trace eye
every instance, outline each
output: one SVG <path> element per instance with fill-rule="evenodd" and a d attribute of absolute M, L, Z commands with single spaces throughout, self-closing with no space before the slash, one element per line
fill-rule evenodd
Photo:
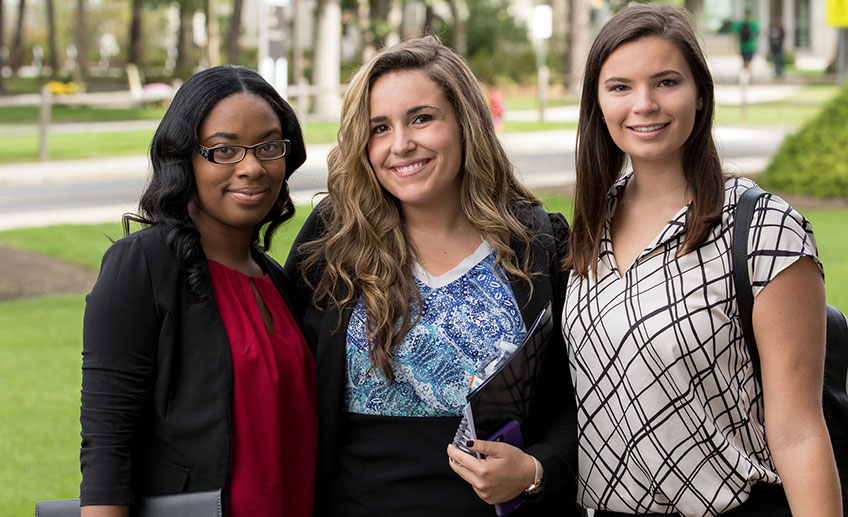
<path fill-rule="evenodd" d="M 280 147 L 280 142 L 266 142 L 260 146 L 260 152 L 265 153 L 274 153 L 279 151 Z"/>
<path fill-rule="evenodd" d="M 213 155 L 215 159 L 229 159 L 233 158 L 236 154 L 236 149 L 232 147 L 228 146 L 222 146 L 220 147 L 216 147 L 212 149 Z"/>
<path fill-rule="evenodd" d="M 616 84 L 618 85 L 613 85 L 610 89 L 610 91 L 615 92 L 623 92 L 629 89 L 629 87 L 623 84 Z"/>
<path fill-rule="evenodd" d="M 375 126 L 371 128 L 371 133 L 376 135 L 384 132 L 388 130 L 389 129 L 387 125 L 383 124 L 380 124 Z"/>
<path fill-rule="evenodd" d="M 428 122 L 433 120 L 435 118 L 430 114 L 420 114 L 416 116 L 415 116 L 413 120 L 413 124 L 420 124 Z"/>
<path fill-rule="evenodd" d="M 676 81 L 672 79 L 665 79 L 661 81 L 660 80 L 659 86 L 664 87 L 669 87 L 673 86 L 677 84 L 677 81 Z"/>

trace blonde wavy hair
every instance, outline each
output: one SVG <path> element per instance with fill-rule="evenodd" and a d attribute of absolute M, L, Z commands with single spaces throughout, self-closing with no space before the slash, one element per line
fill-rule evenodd
<path fill-rule="evenodd" d="M 453 108 L 462 133 L 461 207 L 468 220 L 497 251 L 497 263 L 507 273 L 527 281 L 532 291 L 530 268 L 530 233 L 520 217 L 521 212 L 542 203 L 517 180 L 507 155 L 496 135 L 488 106 L 476 79 L 462 58 L 432 35 L 403 42 L 380 52 L 354 75 L 344 101 L 337 144 L 330 152 L 328 159 L 328 200 L 323 203 L 320 214 L 325 231 L 314 240 L 301 246 L 298 251 L 303 254 L 302 272 L 307 283 L 314 288 L 314 303 L 318 306 L 323 301 L 333 302 L 340 309 L 362 296 L 372 368 L 380 368 L 389 383 L 393 381 L 392 362 L 393 351 L 417 319 L 421 300 L 411 272 L 415 254 L 404 233 L 403 217 L 398 202 L 378 181 L 369 161 L 367 148 L 370 136 L 370 91 L 377 79 L 386 74 L 400 71 L 421 70 L 440 87 Z M 515 244 L 525 247 L 522 261 L 513 248 Z M 314 277 L 306 272 L 313 270 L 322 271 Z"/>

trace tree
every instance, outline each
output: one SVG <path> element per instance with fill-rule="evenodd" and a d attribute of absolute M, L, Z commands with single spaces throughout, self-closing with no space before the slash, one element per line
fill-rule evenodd
<path fill-rule="evenodd" d="M 48 28 L 48 46 L 49 60 L 51 71 L 51 76 L 55 77 L 58 73 L 59 67 L 59 61 L 58 48 L 56 38 L 56 30 L 55 9 L 54 0 L 45 0 L 47 22 Z"/>
<path fill-rule="evenodd" d="M 212 67 L 221 64 L 220 55 L 220 35 L 218 19 L 218 4 L 217 0 L 207 0 L 206 9 L 206 18 L 207 40 L 206 55 L 208 66 Z"/>
<path fill-rule="evenodd" d="M 142 0 L 131 0 L 131 9 L 132 13 L 131 17 L 129 37 L 128 48 L 128 56 L 127 61 L 138 66 L 142 61 L 143 45 L 142 22 L 143 9 Z"/>
<path fill-rule="evenodd" d="M 76 59 L 75 80 L 78 82 L 86 80 L 88 76 L 87 58 L 88 46 L 88 36 L 86 24 L 86 0 L 77 0 L 76 25 L 76 50 L 77 54 Z"/>
<path fill-rule="evenodd" d="M 241 28 L 241 19 L 243 8 L 243 0 L 234 0 L 233 8 L 227 40 L 227 59 L 230 64 L 240 64 L 239 39 Z"/>
<path fill-rule="evenodd" d="M 321 0 L 318 5 L 317 38 L 313 71 L 313 82 L 318 89 L 313 106 L 313 112 L 328 119 L 337 119 L 340 111 L 340 98 L 339 94 L 341 49 L 341 12 L 339 0 Z"/>
<path fill-rule="evenodd" d="M 457 53 L 464 56 L 468 54 L 468 49 L 466 29 L 466 20 L 468 16 L 468 7 L 465 0 L 449 0 L 449 5 L 453 19 L 452 42 L 452 46 Z"/>
<path fill-rule="evenodd" d="M 3 56 L 2 50 L 4 47 L 5 37 L 5 33 L 4 29 L 5 25 L 4 12 L 3 0 L 0 0 L 0 94 L 6 93 L 5 86 L 2 71 L 4 67 Z"/>
<path fill-rule="evenodd" d="M 22 64 L 23 56 L 23 37 L 25 26 L 24 22 L 25 18 L 25 9 L 26 7 L 25 0 L 19 0 L 19 6 L 16 27 L 11 46 L 10 67 L 15 75 Z"/>
<path fill-rule="evenodd" d="M 195 0 L 182 0 L 178 2 L 179 14 L 179 24 L 176 38 L 177 54 L 175 62 L 175 67 L 179 73 L 183 73 L 190 65 L 193 47 L 192 30 L 192 20 L 194 12 L 199 8 Z"/>
<path fill-rule="evenodd" d="M 580 95 L 582 83 L 581 79 L 591 42 L 591 30 L 590 17 L 591 5 L 589 0 L 573 0 L 571 4 L 570 20 L 569 85 L 568 89 L 575 95 Z"/>

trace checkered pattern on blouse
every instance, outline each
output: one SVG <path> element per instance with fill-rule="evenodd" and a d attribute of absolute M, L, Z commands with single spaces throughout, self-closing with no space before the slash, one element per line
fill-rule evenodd
<path fill-rule="evenodd" d="M 756 481 L 780 482 L 765 444 L 762 398 L 743 339 L 731 273 L 730 253 L 736 198 L 754 183 L 744 178 L 727 181 L 723 217 L 703 246 L 682 256 L 675 256 L 685 236 L 686 207 L 682 208 L 623 275 L 618 274 L 608 231 L 619 193 L 630 178 L 628 174 L 611 189 L 607 222 L 598 259 L 597 277 L 569 277 L 562 325 L 578 404 L 579 460 L 578 501 L 586 507 L 630 513 L 679 513 L 692 516 L 713 515 L 742 504 Z M 810 223 L 778 196 L 763 196 L 758 202 L 749 236 L 749 271 L 755 295 L 777 274 L 801 257 L 818 255 Z"/>

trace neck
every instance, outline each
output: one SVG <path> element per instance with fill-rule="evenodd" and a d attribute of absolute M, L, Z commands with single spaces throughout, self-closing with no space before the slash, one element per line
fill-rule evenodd
<path fill-rule="evenodd" d="M 458 203 L 449 206 L 429 207 L 412 207 L 404 206 L 402 214 L 406 233 L 413 243 L 425 241 L 431 243 L 436 239 L 447 238 L 453 236 L 463 236 L 470 232 L 475 234 L 479 233 L 471 224 Z"/>
<path fill-rule="evenodd" d="M 201 246 L 207 259 L 213 260 L 230 268 L 252 276 L 261 275 L 261 270 L 251 254 L 251 247 L 252 229 L 226 227 L 219 224 L 209 224 L 207 216 L 198 210 L 190 208 L 189 213 L 200 235 Z"/>
<path fill-rule="evenodd" d="M 643 201 L 662 204 L 669 203 L 681 206 L 689 202 L 688 184 L 681 164 L 672 164 L 634 163 L 633 176 L 628 183 L 626 194 L 633 201 Z"/>

